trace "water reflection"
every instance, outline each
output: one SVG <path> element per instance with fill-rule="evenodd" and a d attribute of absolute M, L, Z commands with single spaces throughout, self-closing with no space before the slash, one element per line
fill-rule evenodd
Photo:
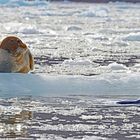
<path fill-rule="evenodd" d="M 63 140 L 68 139 L 99 139 L 103 140 L 107 139 L 116 139 L 120 138 L 130 140 L 139 139 L 138 135 L 139 133 L 139 115 L 140 117 L 139 109 L 139 105 L 124 105 L 124 106 L 116 104 L 116 101 L 120 99 L 120 96 L 97 96 L 99 97 L 93 96 L 80 96 L 72 95 L 74 96 L 58 97 L 32 97 L 10 98 L 7 100 L 0 98 L 0 139 L 2 138 L 25 139 L 48 139 L 50 140 L 59 139 Z M 130 100 L 134 98 L 134 95 L 130 96 L 127 96 Z M 121 99 L 126 98 L 125 96 Z"/>
<path fill-rule="evenodd" d="M 25 110 L 23 110 L 19 112 L 11 112 L 4 110 L 1 109 L 0 122 L 0 137 L 2 138 L 6 137 L 7 138 L 25 137 L 29 136 L 28 135 L 27 131 L 27 127 L 26 122 L 29 120 L 31 120 L 33 115 L 31 111 Z"/>

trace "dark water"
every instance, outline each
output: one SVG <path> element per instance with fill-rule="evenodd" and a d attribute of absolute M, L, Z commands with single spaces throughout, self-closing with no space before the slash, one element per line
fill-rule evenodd
<path fill-rule="evenodd" d="M 25 97 L 1 99 L 0 104 L 1 108 L 0 121 L 0 138 L 33 139 L 52 139 L 50 140 L 57 139 L 90 139 L 116 139 L 120 140 L 125 139 L 130 140 L 139 139 L 139 136 L 140 106 L 132 105 L 120 105 L 116 104 L 116 100 L 120 98 L 116 96 L 100 96 L 96 97 L 90 96 L 78 96 L 56 97 L 38 97 L 36 98 L 28 96 Z M 130 100 L 133 96 L 129 96 Z"/>

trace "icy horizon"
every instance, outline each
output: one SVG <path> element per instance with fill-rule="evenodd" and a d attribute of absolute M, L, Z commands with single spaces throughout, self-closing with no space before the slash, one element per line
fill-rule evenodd
<path fill-rule="evenodd" d="M 83 2 L 96 3 L 102 3 L 115 2 L 130 2 L 135 3 L 140 2 L 139 0 L 49 0 L 52 1 L 59 1 L 72 2 Z"/>

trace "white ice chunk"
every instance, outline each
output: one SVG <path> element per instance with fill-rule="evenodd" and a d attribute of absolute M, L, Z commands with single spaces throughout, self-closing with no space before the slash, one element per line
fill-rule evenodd
<path fill-rule="evenodd" d="M 79 31 L 83 29 L 77 26 L 70 26 L 65 29 L 68 31 Z"/>
<path fill-rule="evenodd" d="M 71 60 L 65 60 L 63 63 L 63 64 L 68 65 L 92 65 L 93 64 L 92 61 L 88 60 L 89 59 L 85 60 L 87 59 L 81 60 L 83 59 L 78 59 L 74 60 L 70 59 Z"/>
<path fill-rule="evenodd" d="M 92 9 L 92 8 L 86 11 L 81 12 L 79 15 L 79 16 L 86 17 L 107 17 L 109 12 L 110 11 L 106 8 L 102 7 L 96 9 Z"/>
<path fill-rule="evenodd" d="M 119 64 L 115 62 L 108 65 L 108 67 L 112 70 L 127 70 L 128 68 L 122 64 Z"/>
<path fill-rule="evenodd" d="M 122 39 L 125 41 L 140 41 L 140 33 L 131 33 L 129 34 L 125 37 Z"/>

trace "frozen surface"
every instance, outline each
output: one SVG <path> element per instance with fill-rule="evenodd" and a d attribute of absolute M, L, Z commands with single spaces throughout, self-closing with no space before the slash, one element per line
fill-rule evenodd
<path fill-rule="evenodd" d="M 124 100 L 135 100 L 139 99 L 140 83 L 140 10 L 140 4 L 120 3 L 97 4 L 79 3 L 55 3 L 37 0 L 33 1 L 9 0 L 0 0 L 0 35 L 1 41 L 5 36 L 14 35 L 18 36 L 30 47 L 31 51 L 35 57 L 35 70 L 30 74 L 0 74 L 0 138 L 32 139 L 65 140 L 81 139 L 96 140 L 116 139 L 120 140 L 125 139 L 129 140 L 140 139 L 140 127 L 139 122 L 140 111 L 139 104 L 123 105 L 118 105 L 117 102 Z"/>
<path fill-rule="evenodd" d="M 139 96 L 140 86 L 140 75 L 139 73 L 131 74 L 133 73 L 125 74 L 118 74 L 114 75 L 110 74 L 103 74 L 99 76 L 84 77 L 82 76 L 54 76 L 46 76 L 46 74 L 10 74 L 6 73 L 4 74 L 0 74 L 1 83 L 0 84 L 0 92 L 1 96 L 5 97 L 22 96 L 28 95 L 35 96 L 43 96 L 47 97 L 54 96 L 60 96 L 77 95 L 81 95 L 106 96 L 110 95 L 119 96 L 123 95 L 127 97 L 128 96 Z M 9 83 L 10 80 L 10 85 Z"/>
<path fill-rule="evenodd" d="M 118 64 L 123 68 L 121 72 L 126 73 L 130 71 L 133 72 L 139 72 L 140 68 L 135 68 L 135 65 L 139 64 L 140 47 L 140 8 L 139 10 L 140 4 L 120 3 L 99 4 L 77 3 L 52 3 L 41 1 L 36 0 L 35 2 L 27 1 L 22 1 L 17 0 L 13 2 L 14 1 L 8 0 L 10 1 L 0 5 L 0 20 L 0 30 L 1 34 L 0 35 L 1 39 L 8 35 L 15 35 L 19 36 L 22 40 L 28 44 L 31 50 L 35 57 L 35 73 L 40 73 L 66 75 L 96 75 L 104 73 L 114 73 L 114 72 L 114 68 L 110 67 L 110 64 L 116 64 L 118 67 Z M 120 72 L 120 69 L 116 69 L 115 72 Z M 26 3 L 28 5 L 23 5 Z"/>

